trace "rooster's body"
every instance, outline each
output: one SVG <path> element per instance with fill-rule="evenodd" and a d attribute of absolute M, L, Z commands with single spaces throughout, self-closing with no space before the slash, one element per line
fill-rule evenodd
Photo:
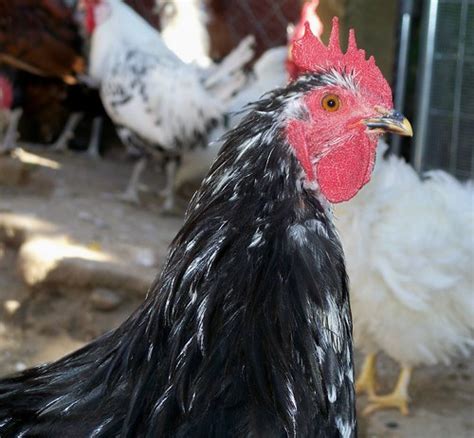
<path fill-rule="evenodd" d="M 285 436 L 300 430 L 299 436 L 336 436 L 336 422 L 349 431 L 354 427 L 350 312 L 342 252 L 324 208 L 311 191 L 301 190 L 298 163 L 282 149 L 281 139 L 263 135 L 274 122 L 269 101 L 261 104 L 262 115 L 253 114 L 229 139 L 209 178 L 190 206 L 185 226 L 175 240 L 168 261 L 159 281 L 143 306 L 121 328 L 59 362 L 32 370 L 20 377 L 0 382 L 0 394 L 0 431 L 7 436 L 23 431 L 50 437 L 68 436 L 68 432 L 83 436 L 113 436 L 125 429 L 133 435 L 186 437 Z M 28 393 L 15 394 L 27 380 Z"/>

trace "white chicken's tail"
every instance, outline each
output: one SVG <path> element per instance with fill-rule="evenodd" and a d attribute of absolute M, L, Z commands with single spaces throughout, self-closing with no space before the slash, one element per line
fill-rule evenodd
<path fill-rule="evenodd" d="M 254 47 L 255 39 L 251 34 L 240 42 L 238 46 L 219 63 L 214 65 L 206 70 L 207 77 L 204 83 L 205 87 L 223 101 L 227 100 L 243 87 L 246 82 L 246 76 L 243 70 L 244 66 L 254 57 Z"/>

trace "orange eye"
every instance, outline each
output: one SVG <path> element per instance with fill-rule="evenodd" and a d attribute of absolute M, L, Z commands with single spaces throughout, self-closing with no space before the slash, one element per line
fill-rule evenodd
<path fill-rule="evenodd" d="M 337 111 L 340 107 L 341 104 L 340 99 L 337 95 L 333 94 L 326 94 L 322 99 L 321 103 L 324 110 L 329 112 L 333 112 Z"/>

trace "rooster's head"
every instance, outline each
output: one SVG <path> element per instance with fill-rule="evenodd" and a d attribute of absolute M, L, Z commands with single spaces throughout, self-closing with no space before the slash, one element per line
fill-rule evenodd
<path fill-rule="evenodd" d="M 286 131 L 288 140 L 304 170 L 306 179 L 311 183 L 316 183 L 323 195 L 331 202 L 335 203 L 345 201 L 353 197 L 370 179 L 375 159 L 376 146 L 379 136 L 386 132 L 412 136 L 411 123 L 393 108 L 391 88 L 371 57 L 367 60 L 364 51 L 357 48 L 354 32 L 350 32 L 348 48 L 346 54 L 342 52 L 339 43 L 339 24 L 335 17 L 329 43 L 326 47 L 311 31 L 307 24 L 304 36 L 292 45 L 292 59 L 298 69 L 299 75 L 293 86 L 294 90 L 302 89 L 304 94 L 289 114 Z"/>

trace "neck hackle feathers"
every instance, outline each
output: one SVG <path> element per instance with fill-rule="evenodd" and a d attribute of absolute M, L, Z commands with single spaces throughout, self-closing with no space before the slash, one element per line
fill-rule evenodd
<path fill-rule="evenodd" d="M 392 103 L 392 93 L 389 85 L 376 65 L 373 55 L 367 61 L 365 51 L 357 47 L 354 30 L 350 29 L 349 36 L 348 47 L 346 53 L 342 52 L 339 40 L 339 21 L 337 17 L 333 17 L 332 28 L 328 46 L 324 45 L 320 39 L 312 33 L 309 23 L 305 22 L 305 32 L 302 38 L 294 42 L 292 46 L 292 61 L 296 65 L 299 74 L 312 73 L 323 73 L 334 69 L 340 73 L 354 74 L 357 78 L 358 85 L 364 88 L 380 94 L 387 107 L 391 107 Z"/>

